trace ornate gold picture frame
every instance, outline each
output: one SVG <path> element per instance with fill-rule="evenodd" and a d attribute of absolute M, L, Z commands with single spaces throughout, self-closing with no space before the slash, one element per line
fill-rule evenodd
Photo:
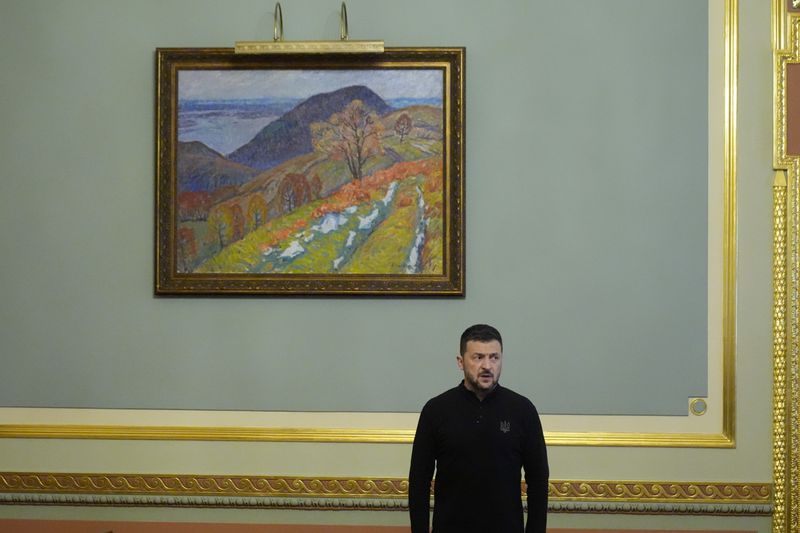
<path fill-rule="evenodd" d="M 395 49 L 380 54 L 288 55 L 236 55 L 232 49 L 158 49 L 157 80 L 156 294 L 357 295 L 411 295 L 464 296 L 464 48 Z"/>

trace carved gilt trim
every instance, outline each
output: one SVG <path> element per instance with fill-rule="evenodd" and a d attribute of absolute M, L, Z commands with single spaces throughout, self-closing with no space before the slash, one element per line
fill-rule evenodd
<path fill-rule="evenodd" d="M 42 505 L 122 505 L 287 508 L 296 509 L 407 510 L 408 481 L 403 478 L 372 479 L 368 478 L 343 479 L 322 477 L 226 476 L 114 474 L 38 473 L 0 472 L 0 503 Z M 571 481 L 557 480 L 550 483 L 550 507 L 553 512 L 602 512 L 768 515 L 772 507 L 772 486 L 764 483 L 712 483 L 621 481 Z"/>
<path fill-rule="evenodd" d="M 775 508 L 773 519 L 773 531 L 780 532 L 785 531 L 786 495 L 786 351 L 786 245 L 786 199 L 786 180 L 781 170 L 776 175 L 773 190 L 773 289 L 774 295 L 773 314 L 773 466 L 774 492 L 773 496 Z"/>
<path fill-rule="evenodd" d="M 788 153 L 787 143 L 788 127 L 787 86 L 789 65 L 800 63 L 800 14 L 788 12 L 788 5 L 785 0 L 772 0 L 772 29 L 774 60 L 773 103 L 774 110 L 773 140 L 773 165 L 776 170 L 773 180 L 773 267 L 772 271 L 773 291 L 773 463 L 774 496 L 773 533 L 786 533 L 800 530 L 800 420 L 800 347 L 797 342 L 800 337 L 800 253 L 800 204 L 797 199 L 800 186 L 800 167 L 797 155 Z"/>
<path fill-rule="evenodd" d="M 627 502 L 642 502 L 651 501 L 677 503 L 702 502 L 747 503 L 771 503 L 771 486 L 767 484 L 741 483 L 706 483 L 672 482 L 614 481 L 550 481 L 550 498 L 556 500 L 590 501 L 595 500 L 623 500 Z"/>

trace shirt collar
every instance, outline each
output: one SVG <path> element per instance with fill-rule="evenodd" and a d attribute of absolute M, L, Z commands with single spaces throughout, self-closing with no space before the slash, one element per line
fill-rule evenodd
<path fill-rule="evenodd" d="M 481 402 L 482 400 L 479 399 L 475 393 L 466 388 L 463 378 L 457 388 L 461 390 L 462 394 L 475 401 Z M 498 382 L 491 392 L 487 394 L 483 401 L 485 401 L 496 397 L 499 391 L 502 387 Z"/>

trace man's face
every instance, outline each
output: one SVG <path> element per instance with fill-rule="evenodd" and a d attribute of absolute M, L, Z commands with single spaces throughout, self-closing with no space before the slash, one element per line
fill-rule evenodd
<path fill-rule="evenodd" d="M 467 341 L 465 354 L 457 356 L 458 367 L 464 371 L 465 387 L 481 397 L 485 396 L 495 387 L 501 374 L 502 360 L 502 346 L 497 340 L 487 342 L 477 341 Z"/>

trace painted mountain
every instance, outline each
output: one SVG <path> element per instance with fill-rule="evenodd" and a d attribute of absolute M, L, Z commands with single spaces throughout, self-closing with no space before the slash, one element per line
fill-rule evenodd
<path fill-rule="evenodd" d="M 258 170 L 267 170 L 293 158 L 313 151 L 310 129 L 312 123 L 324 121 L 336 113 L 341 112 L 352 100 L 360 100 L 381 117 L 393 109 L 379 96 L 367 87 L 358 85 L 345 87 L 332 92 L 314 95 L 264 128 L 249 142 L 227 156 L 229 160 Z"/>
<path fill-rule="evenodd" d="M 177 149 L 177 170 L 179 190 L 185 192 L 211 192 L 230 185 L 237 186 L 245 183 L 258 174 L 257 170 L 235 162 L 230 161 L 221 154 L 198 141 L 179 142 Z"/>

